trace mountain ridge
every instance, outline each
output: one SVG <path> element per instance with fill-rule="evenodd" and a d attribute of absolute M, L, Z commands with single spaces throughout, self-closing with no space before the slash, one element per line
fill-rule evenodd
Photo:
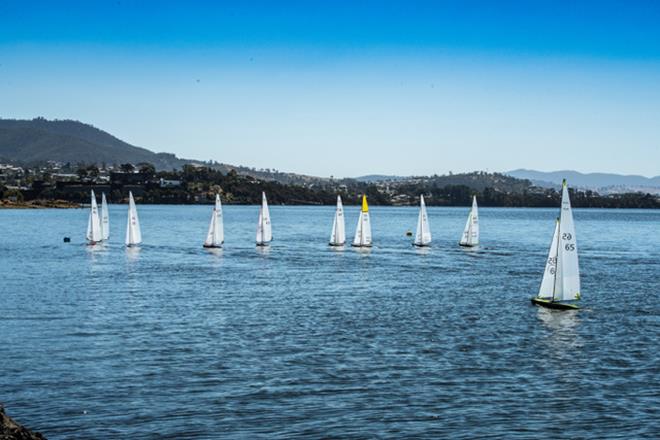
<path fill-rule="evenodd" d="M 547 172 L 527 169 L 517 169 L 503 173 L 514 177 L 529 180 L 535 185 L 542 187 L 556 187 L 561 185 L 562 179 L 566 178 L 571 186 L 585 189 L 598 191 L 602 193 L 639 192 L 643 192 L 660 193 L 660 176 L 651 177 L 647 177 L 639 175 L 626 175 L 611 173 L 583 173 L 572 170 L 563 170 Z"/>

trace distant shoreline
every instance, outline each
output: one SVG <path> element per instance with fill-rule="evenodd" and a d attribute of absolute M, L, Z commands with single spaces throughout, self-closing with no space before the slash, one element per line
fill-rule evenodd
<path fill-rule="evenodd" d="M 25 202 L 15 202 L 4 199 L 0 201 L 0 209 L 89 209 L 89 203 L 81 203 L 71 202 L 64 200 L 36 200 Z M 214 202 L 180 203 L 163 203 L 143 202 L 137 201 L 138 206 L 212 206 Z M 649 207 L 621 207 L 573 206 L 574 209 L 600 209 L 623 210 L 654 210 L 659 208 Z M 502 206 L 480 205 L 480 208 L 519 209 L 558 209 L 558 207 L 546 206 Z M 308 207 L 312 206 L 327 207 L 334 207 L 336 204 L 310 203 L 296 203 L 286 204 L 270 203 L 271 207 L 285 206 L 288 207 Z M 373 204 L 370 203 L 370 207 L 380 208 L 384 207 L 389 208 L 417 208 L 419 205 L 407 205 Z M 470 205 L 459 204 L 451 205 L 430 205 L 429 203 L 428 208 L 469 208 Z M 223 206 L 259 206 L 259 203 L 223 202 Z M 360 206 L 360 203 L 344 203 L 344 206 Z M 120 202 L 122 203 L 110 203 L 110 205 L 127 205 L 128 203 Z"/>
<path fill-rule="evenodd" d="M 0 209 L 67 209 L 82 208 L 81 204 L 63 200 L 46 200 L 42 199 L 29 201 L 25 202 L 13 201 L 6 199 L 0 200 Z"/>

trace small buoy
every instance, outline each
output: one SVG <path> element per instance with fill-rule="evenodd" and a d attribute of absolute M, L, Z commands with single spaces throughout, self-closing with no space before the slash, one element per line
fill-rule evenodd
<path fill-rule="evenodd" d="M 406 232 L 406 236 L 410 236 L 409 237 L 413 235 L 412 233 L 413 232 L 409 230 L 407 231 Z"/>
<path fill-rule="evenodd" d="M 63 240 L 63 242 L 68 243 L 71 241 L 70 237 L 64 237 Z"/>

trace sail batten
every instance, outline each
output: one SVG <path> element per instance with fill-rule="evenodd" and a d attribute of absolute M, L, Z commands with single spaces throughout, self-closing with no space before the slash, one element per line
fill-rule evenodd
<path fill-rule="evenodd" d="M 262 192 L 262 203 L 260 208 L 257 227 L 256 240 L 256 244 L 259 246 L 264 246 L 269 244 L 272 239 L 272 230 L 270 216 L 265 192 Z"/>
<path fill-rule="evenodd" d="M 478 208 L 477 203 L 476 196 L 473 196 L 472 206 L 466 222 L 464 230 L 459 243 L 462 246 L 472 247 L 479 245 L 479 223 Z"/>
<path fill-rule="evenodd" d="M 129 191 L 129 203 L 127 225 L 125 242 L 126 246 L 134 246 L 140 244 L 142 241 L 140 225 L 136 207 L 132 192 Z"/>
<path fill-rule="evenodd" d="M 345 222 L 341 197 L 338 194 L 336 208 L 330 240 L 329 244 L 333 246 L 344 246 L 346 238 L 345 235 Z"/>
<path fill-rule="evenodd" d="M 431 235 L 429 222 L 424 199 L 423 195 L 420 195 L 420 208 L 418 216 L 418 220 L 415 238 L 414 243 L 415 246 L 429 246 L 432 239 Z"/>

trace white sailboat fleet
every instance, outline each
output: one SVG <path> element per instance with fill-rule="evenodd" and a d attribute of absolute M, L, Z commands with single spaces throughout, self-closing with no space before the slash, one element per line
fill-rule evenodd
<path fill-rule="evenodd" d="M 430 246 L 432 239 L 429 222 L 424 199 L 423 195 L 420 195 L 420 208 L 419 212 L 416 232 L 414 242 L 413 240 L 413 245 L 419 247 L 425 247 Z"/>
<path fill-rule="evenodd" d="M 256 236 L 256 246 L 268 246 L 272 240 L 272 229 L 268 205 L 265 192 L 262 192 L 262 202 L 259 213 Z"/>
<path fill-rule="evenodd" d="M 367 248 L 372 246 L 372 241 L 371 226 L 366 195 L 362 195 L 362 205 L 360 213 L 352 246 L 355 247 Z"/>
<path fill-rule="evenodd" d="M 572 301 L 580 300 L 580 281 L 577 246 L 573 219 L 567 184 L 564 179 L 562 186 L 562 194 L 560 215 L 556 222 L 543 277 L 538 295 L 530 300 L 533 304 L 556 309 L 579 309 Z M 105 194 L 103 192 L 100 213 L 93 190 L 91 192 L 91 207 L 89 215 L 86 237 L 89 244 L 93 245 L 109 239 L 109 212 Z M 221 197 L 216 193 L 215 203 L 205 242 L 203 246 L 207 248 L 218 248 L 224 245 L 224 230 Z M 352 246 L 357 247 L 372 247 L 371 226 L 367 198 L 363 194 L 361 207 Z M 262 191 L 262 201 L 259 212 L 256 235 L 256 246 L 268 246 L 272 239 L 272 228 L 266 194 Z M 472 205 L 459 245 L 472 247 L 479 245 L 479 225 L 476 195 L 472 200 Z M 125 245 L 130 247 L 140 244 L 142 240 L 139 220 L 133 195 L 130 191 Z M 430 246 L 432 239 L 424 197 L 420 194 L 420 205 L 416 232 L 413 245 L 421 247 Z M 329 246 L 344 246 L 346 241 L 344 211 L 341 197 L 337 195 L 337 200 Z"/>
<path fill-rule="evenodd" d="M 340 247 L 345 245 L 346 238 L 345 231 L 345 222 L 342 202 L 341 198 L 338 194 L 337 199 L 337 203 L 335 213 L 329 245 L 334 246 Z"/>
<path fill-rule="evenodd" d="M 476 196 L 473 196 L 473 200 L 471 210 L 468 216 L 464 230 L 458 245 L 465 247 L 473 247 L 478 246 L 479 242 L 479 231 L 478 210 Z"/>
<path fill-rule="evenodd" d="M 216 194 L 215 204 L 213 210 L 206 239 L 203 245 L 206 248 L 221 248 L 224 242 L 224 228 L 223 223 L 222 208 L 219 194 Z"/>
<path fill-rule="evenodd" d="M 564 180 L 562 186 L 562 195 L 560 217 L 557 219 L 545 269 L 538 295 L 532 299 L 532 303 L 541 306 L 557 309 L 579 309 L 577 305 L 567 301 L 576 301 L 580 299 L 580 281 L 577 244 L 571 206 L 566 181 Z"/>
<path fill-rule="evenodd" d="M 138 215 L 132 192 L 129 191 L 129 204 L 127 224 L 126 233 L 125 243 L 127 247 L 133 247 L 139 245 L 142 241 L 141 231 L 140 226 Z"/>

